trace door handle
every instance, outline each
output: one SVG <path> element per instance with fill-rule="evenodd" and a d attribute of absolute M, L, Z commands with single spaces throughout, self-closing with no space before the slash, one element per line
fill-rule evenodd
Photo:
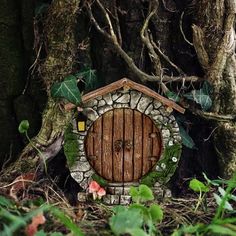
<path fill-rule="evenodd" d="M 115 152 L 120 152 L 122 150 L 123 146 L 123 141 L 121 140 L 116 140 L 114 143 L 114 148 Z"/>
<path fill-rule="evenodd" d="M 130 140 L 125 140 L 124 145 L 124 147 L 126 151 L 130 151 L 132 149 L 133 145 L 132 141 Z"/>

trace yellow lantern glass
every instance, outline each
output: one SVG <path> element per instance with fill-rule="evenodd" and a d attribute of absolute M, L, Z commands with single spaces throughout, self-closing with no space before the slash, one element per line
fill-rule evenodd
<path fill-rule="evenodd" d="M 78 131 L 81 132 L 85 131 L 85 121 L 78 121 L 77 125 L 78 127 Z"/>

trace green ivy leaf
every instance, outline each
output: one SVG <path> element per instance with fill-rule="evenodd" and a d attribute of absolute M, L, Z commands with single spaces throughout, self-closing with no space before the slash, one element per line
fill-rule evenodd
<path fill-rule="evenodd" d="M 93 89 L 97 87 L 97 81 L 96 70 L 93 70 L 89 68 L 85 68 L 80 71 L 80 72 L 75 75 L 77 78 L 81 78 L 84 81 L 85 85 L 85 91 L 87 91 Z"/>
<path fill-rule="evenodd" d="M 224 226 L 214 224 L 210 224 L 207 228 L 209 230 L 213 233 L 215 233 L 217 235 L 223 235 L 234 236 L 236 235 L 236 231 L 231 229 Z"/>
<path fill-rule="evenodd" d="M 148 234 L 143 230 L 139 228 L 134 228 L 127 231 L 127 233 L 128 233 L 132 236 L 149 236 L 149 234 Z"/>
<path fill-rule="evenodd" d="M 195 144 L 193 140 L 186 131 L 181 124 L 180 126 L 179 124 L 179 128 L 180 136 L 181 136 L 183 145 L 184 145 L 189 148 L 191 149 L 195 148 Z"/>
<path fill-rule="evenodd" d="M 167 91 L 166 94 L 167 97 L 171 100 L 176 101 L 174 102 L 179 102 L 180 100 L 180 96 L 177 94 L 171 91 Z"/>
<path fill-rule="evenodd" d="M 156 204 L 152 204 L 149 209 L 149 211 L 151 215 L 153 221 L 160 222 L 163 220 L 163 215 L 164 215 L 162 210 L 160 206 Z"/>
<path fill-rule="evenodd" d="M 139 194 L 142 202 L 153 200 L 154 198 L 152 191 L 148 186 L 141 184 L 139 187 Z"/>
<path fill-rule="evenodd" d="M 126 208 L 125 210 L 121 211 L 119 211 L 119 214 L 114 215 L 110 218 L 109 223 L 110 226 L 112 230 L 115 235 L 119 235 L 124 234 L 129 232 L 130 230 L 139 228 L 141 229 L 143 222 L 143 218 L 139 209 L 132 208 L 128 209 Z"/>
<path fill-rule="evenodd" d="M 208 192 L 209 190 L 209 188 L 202 182 L 196 179 L 192 179 L 189 184 L 189 186 L 193 191 L 198 192 Z"/>
<path fill-rule="evenodd" d="M 197 90 L 193 90 L 189 93 L 188 93 L 183 96 L 191 100 L 192 100 L 201 105 L 201 108 L 205 111 L 209 110 L 210 109 L 212 105 L 212 101 L 210 97 L 210 95 L 212 92 L 212 90 L 209 83 L 205 82 L 204 81 L 203 87 L 201 89 Z"/>
<path fill-rule="evenodd" d="M 29 121 L 27 120 L 22 120 L 18 127 L 18 130 L 21 134 L 26 133 L 29 128 Z"/>
<path fill-rule="evenodd" d="M 130 195 L 131 196 L 133 201 L 136 202 L 139 200 L 139 192 L 137 187 L 131 186 L 129 191 Z"/>
<path fill-rule="evenodd" d="M 214 199 L 215 197 L 216 202 L 220 207 L 222 200 L 222 199 L 218 194 L 214 193 L 213 192 Z M 225 209 L 231 211 L 233 211 L 233 208 L 231 204 L 227 201 L 226 201 L 223 207 Z"/>
<path fill-rule="evenodd" d="M 62 82 L 58 82 L 52 85 L 51 92 L 52 97 L 57 98 L 65 98 L 72 103 L 78 106 L 81 101 L 81 94 L 77 86 L 77 80 L 75 76 L 71 75 L 67 77 L 66 77 L 64 81 Z"/>

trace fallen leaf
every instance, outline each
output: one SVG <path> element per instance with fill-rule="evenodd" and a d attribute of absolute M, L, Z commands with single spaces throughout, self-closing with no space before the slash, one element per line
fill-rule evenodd
<path fill-rule="evenodd" d="M 12 186 L 11 186 L 9 195 L 15 199 L 17 199 L 16 194 L 21 190 L 27 189 L 25 188 L 30 185 L 35 179 L 35 173 L 29 172 L 30 173 L 23 174 L 19 176 L 12 182 Z"/>
<path fill-rule="evenodd" d="M 41 213 L 37 215 L 32 218 L 32 220 L 31 224 L 30 224 L 26 227 L 25 232 L 27 236 L 33 236 L 37 233 L 38 229 L 38 226 L 43 224 L 47 221 L 46 220 L 43 214 Z"/>

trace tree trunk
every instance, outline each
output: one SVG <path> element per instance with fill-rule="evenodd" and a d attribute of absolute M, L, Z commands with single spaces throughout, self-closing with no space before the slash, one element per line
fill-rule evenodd
<path fill-rule="evenodd" d="M 73 111 L 65 111 L 64 106 L 64 102 L 58 102 L 53 100 L 50 95 L 50 86 L 57 81 L 61 81 L 67 76 L 73 73 L 73 69 L 77 47 L 76 34 L 77 13 L 79 6 L 79 0 L 54 0 L 48 10 L 44 24 L 44 30 L 47 42 L 46 46 L 47 56 L 44 63 L 39 67 L 47 90 L 48 98 L 47 107 L 43 113 L 42 122 L 42 126 L 37 136 L 32 139 L 33 147 L 31 143 L 25 147 L 19 159 L 1 176 L 1 182 L 10 181 L 23 173 L 32 172 L 37 171 L 39 165 L 41 166 L 47 159 L 55 156 L 59 152 L 62 147 L 63 135 L 66 128 L 72 119 Z M 35 145 L 42 155 L 34 148 Z"/>
<path fill-rule="evenodd" d="M 165 1 L 130 0 L 110 1 L 105 0 L 81 1 L 80 16 L 77 16 L 80 0 L 53 0 L 49 8 L 44 23 L 44 34 L 46 38 L 46 59 L 40 67 L 40 72 L 45 83 L 49 99 L 43 115 L 42 127 L 39 133 L 33 140 L 34 144 L 42 152 L 44 157 L 49 158 L 55 156 L 62 146 L 63 134 L 66 127 L 72 118 L 73 112 L 66 112 L 63 107 L 64 103 L 53 100 L 50 96 L 50 87 L 54 82 L 63 80 L 67 75 L 74 73 L 76 69 L 75 62 L 79 61 L 79 65 L 91 64 L 97 70 L 98 78 L 103 83 L 108 83 L 126 76 L 133 80 L 141 82 L 164 94 L 170 91 L 181 92 L 188 92 L 201 86 L 200 82 L 205 80 L 209 81 L 213 88 L 213 104 L 211 112 L 201 112 L 195 104 L 187 104 L 187 108 L 204 119 L 211 120 L 216 128 L 213 132 L 214 144 L 220 165 L 222 176 L 228 177 L 236 170 L 236 135 L 235 118 L 236 114 L 235 55 L 234 29 L 235 1 L 204 0 L 190 1 L 169 0 Z M 32 146 L 28 145 L 24 150 L 19 160 L 13 169 L 18 171 L 10 177 L 15 178 L 21 171 L 26 172 L 32 170 L 36 163 L 42 163 L 38 154 Z M 197 136 L 203 140 L 202 133 L 200 129 L 198 133 L 193 135 L 193 139 Z M 199 149 L 199 153 L 205 151 Z"/>

